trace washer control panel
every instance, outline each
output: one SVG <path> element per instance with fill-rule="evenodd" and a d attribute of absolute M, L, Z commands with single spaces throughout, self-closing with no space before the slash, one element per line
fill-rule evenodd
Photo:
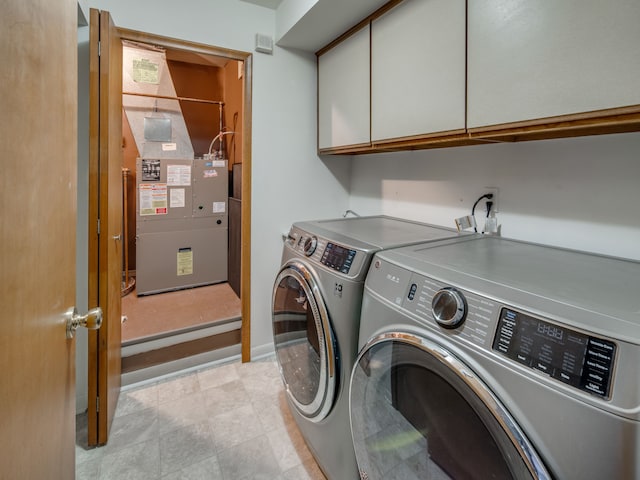
<path fill-rule="evenodd" d="M 355 278 L 359 276 L 364 276 L 365 270 L 368 266 L 367 259 L 371 257 L 366 253 L 350 246 L 342 244 L 326 238 L 308 233 L 296 228 L 292 227 L 285 240 L 288 245 L 297 253 L 307 258 L 313 263 L 318 263 L 334 271 L 351 278 Z"/>
<path fill-rule="evenodd" d="M 340 272 L 344 274 L 348 274 L 355 258 L 356 254 L 356 250 L 345 247 L 332 242 L 328 242 L 320 261 L 324 265 Z"/>
<path fill-rule="evenodd" d="M 539 370 L 564 383 L 604 398 L 609 398 L 613 364 L 617 346 L 610 341 L 590 336 L 580 332 L 542 320 L 507 307 L 501 309 L 497 330 L 492 348 L 513 360 L 529 367 Z"/>

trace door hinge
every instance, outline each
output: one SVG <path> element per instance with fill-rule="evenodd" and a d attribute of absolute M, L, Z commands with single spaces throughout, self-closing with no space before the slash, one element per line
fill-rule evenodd
<path fill-rule="evenodd" d="M 100 410 L 99 398 L 97 395 L 96 400 L 96 412 L 99 412 Z"/>
<path fill-rule="evenodd" d="M 100 235 L 100 219 L 97 219 L 97 234 Z"/>
<path fill-rule="evenodd" d="M 101 54 L 101 41 L 98 41 L 98 55 L 100 58 Z"/>

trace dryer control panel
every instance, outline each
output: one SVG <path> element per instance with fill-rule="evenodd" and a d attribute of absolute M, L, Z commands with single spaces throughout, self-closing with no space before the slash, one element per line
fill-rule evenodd
<path fill-rule="evenodd" d="M 611 340 L 593 336 L 517 309 L 502 302 L 451 284 L 447 284 L 428 276 L 412 272 L 407 269 L 379 259 L 375 259 L 367 279 L 367 288 L 420 319 L 422 325 L 430 328 L 437 327 L 440 334 L 452 341 L 456 339 L 485 350 L 490 350 L 506 358 L 544 374 L 557 381 L 604 399 L 611 399 L 615 362 L 618 346 Z M 443 292 L 455 292 L 456 300 L 440 306 L 439 295 Z M 459 311 L 460 318 L 450 324 L 440 321 L 443 317 L 455 319 Z"/>
<path fill-rule="evenodd" d="M 493 343 L 493 350 L 500 352 L 516 362 L 541 371 L 564 383 L 607 399 L 610 395 L 610 388 L 616 345 L 610 341 L 590 336 L 580 332 L 542 320 L 507 307 L 502 307 L 498 327 Z"/>

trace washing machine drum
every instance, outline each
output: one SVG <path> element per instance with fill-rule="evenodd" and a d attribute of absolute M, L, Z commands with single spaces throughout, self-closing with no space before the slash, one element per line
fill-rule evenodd
<path fill-rule="evenodd" d="M 376 337 L 363 348 L 353 369 L 350 388 L 351 421 L 353 441 L 361 477 L 367 479 L 469 479 L 476 480 L 499 479 L 550 479 L 540 459 L 513 420 L 485 385 L 463 364 L 440 346 L 425 339 L 406 334 L 393 333 Z"/>
<path fill-rule="evenodd" d="M 290 261 L 280 271 L 275 282 L 272 303 L 272 323 L 276 353 L 281 375 L 289 401 L 299 413 L 312 422 L 318 422 L 325 418 L 334 404 L 337 381 L 337 347 L 334 333 L 329 320 L 329 316 L 317 282 L 311 270 L 301 262 Z"/>

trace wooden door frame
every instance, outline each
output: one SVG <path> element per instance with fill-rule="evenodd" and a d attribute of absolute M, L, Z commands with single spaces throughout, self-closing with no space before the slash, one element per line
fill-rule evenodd
<path fill-rule="evenodd" d="M 241 280 L 240 284 L 241 316 L 241 356 L 242 362 L 249 362 L 251 358 L 251 235 L 251 169 L 252 85 L 252 61 L 253 57 L 251 53 L 227 49 L 128 29 L 118 28 L 119 35 L 122 40 L 158 45 L 169 49 L 184 50 L 196 53 L 221 57 L 243 62 L 243 80 L 242 163 L 243 164 L 241 184 L 242 194 L 241 219 Z M 90 254 L 89 264 L 91 267 L 93 254 L 97 256 L 97 245 L 90 234 L 89 249 Z M 95 196 L 90 196 L 89 214 L 97 213 L 97 205 L 93 205 Z M 89 280 L 89 290 L 91 295 L 91 282 L 97 282 L 97 272 L 92 273 L 90 267 Z M 97 369 L 97 365 L 89 358 L 89 374 Z"/>
<path fill-rule="evenodd" d="M 90 70 L 89 199 L 89 290 L 88 301 L 90 308 L 100 306 L 103 311 L 103 325 L 98 331 L 89 331 L 88 346 L 88 420 L 87 441 L 90 446 L 106 444 L 114 416 L 121 384 L 120 356 L 121 334 L 121 309 L 122 207 L 121 168 L 122 156 L 121 147 L 122 129 L 121 122 L 122 100 L 122 48 L 116 27 L 108 12 L 90 9 Z"/>

